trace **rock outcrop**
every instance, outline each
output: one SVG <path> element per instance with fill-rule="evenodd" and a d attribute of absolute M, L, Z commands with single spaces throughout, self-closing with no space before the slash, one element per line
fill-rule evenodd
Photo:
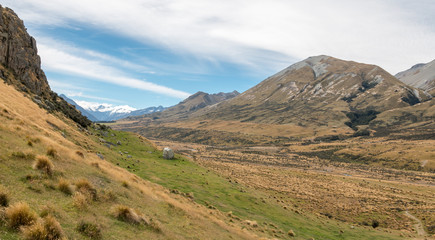
<path fill-rule="evenodd" d="M 173 150 L 167 147 L 165 149 L 164 147 L 163 154 L 163 158 L 166 159 L 172 159 L 174 158 L 174 154 Z"/>
<path fill-rule="evenodd" d="M 16 80 L 20 81 L 30 92 L 41 96 L 50 92 L 50 88 L 45 75 L 41 68 L 41 61 L 37 51 L 36 40 L 28 34 L 22 20 L 18 18 L 14 11 L 8 8 L 0 7 L 0 63 L 12 72 Z"/>
<path fill-rule="evenodd" d="M 51 90 L 46 77 L 41 67 L 41 60 L 38 54 L 36 40 L 28 34 L 23 22 L 11 9 L 0 6 L 0 78 L 4 80 L 7 84 L 13 85 L 19 90 L 27 93 L 29 97 L 41 107 L 51 112 L 57 111 L 63 113 L 68 117 L 83 127 L 88 127 L 91 123 L 87 118 L 81 115 L 81 113 Z"/>

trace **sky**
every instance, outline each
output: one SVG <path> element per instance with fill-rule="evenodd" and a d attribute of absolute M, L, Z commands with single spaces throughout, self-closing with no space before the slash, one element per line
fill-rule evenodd
<path fill-rule="evenodd" d="M 103 103 L 115 105 L 126 105 L 138 109 L 162 105 L 166 107 L 174 105 L 198 91 L 212 93 L 236 91 L 242 92 L 254 86 L 266 78 L 287 67 L 310 56 L 327 55 L 342 59 L 378 65 L 393 74 L 405 70 L 418 63 L 426 63 L 435 59 L 435 0 L 429 0 L 267 0 L 84 0 L 3 0 L 1 4 L 14 10 L 23 21 L 29 32 L 37 41 L 38 50 L 42 60 L 42 67 L 53 90 L 83 103 Z"/>

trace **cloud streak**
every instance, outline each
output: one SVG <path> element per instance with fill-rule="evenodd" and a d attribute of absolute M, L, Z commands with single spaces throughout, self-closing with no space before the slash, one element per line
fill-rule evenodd
<path fill-rule="evenodd" d="M 260 0 L 239 0 L 207 1 L 179 0 L 126 0 L 122 1 L 84 0 L 67 1 L 47 0 L 6 0 L 6 5 L 20 9 L 23 19 L 41 25 L 60 25 L 64 26 L 82 23 L 149 44 L 153 44 L 162 48 L 182 54 L 188 54 L 211 61 L 228 61 L 253 67 L 264 66 L 264 53 L 276 53 L 277 58 L 268 60 L 267 65 L 282 64 L 282 55 L 299 60 L 312 55 L 326 54 L 342 58 L 378 64 L 394 73 L 404 69 L 417 62 L 432 60 L 435 55 L 433 44 L 435 40 L 435 19 L 431 16 L 435 10 L 435 4 L 429 0 L 413 1 L 393 0 L 359 0 L 353 1 L 339 0 L 319 1 L 313 0 L 295 1 L 272 0 L 267 2 Z"/>
<path fill-rule="evenodd" d="M 113 84 L 121 86 L 153 92 L 181 99 L 188 97 L 191 94 L 181 91 L 149 82 L 130 77 L 126 74 L 118 69 L 104 64 L 100 61 L 93 59 L 89 59 L 66 52 L 62 48 L 62 50 L 43 44 L 37 44 L 42 58 L 43 68 L 49 71 L 86 77 L 90 79 Z M 105 61 L 109 60 L 114 61 L 121 61 L 109 56 L 93 52 L 94 57 L 98 57 Z"/>

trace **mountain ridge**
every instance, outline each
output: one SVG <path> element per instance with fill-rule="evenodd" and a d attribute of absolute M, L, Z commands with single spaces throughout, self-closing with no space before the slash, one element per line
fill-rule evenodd
<path fill-rule="evenodd" d="M 422 89 L 432 95 L 435 95 L 435 60 L 428 63 L 423 63 L 417 64 L 413 66 L 409 69 L 398 73 L 394 76 L 403 82 L 411 86 Z"/>

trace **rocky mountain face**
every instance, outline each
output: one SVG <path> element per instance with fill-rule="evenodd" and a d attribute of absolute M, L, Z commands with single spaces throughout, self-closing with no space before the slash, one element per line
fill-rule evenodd
<path fill-rule="evenodd" d="M 28 34 L 22 20 L 9 8 L 4 8 L 0 6 L 0 62 L 4 67 L 9 69 L 14 75 L 17 80 L 27 89 L 33 93 L 39 95 L 44 95 L 50 92 L 50 88 L 47 81 L 44 72 L 40 69 L 41 61 L 37 53 L 37 48 L 35 39 Z"/>
<path fill-rule="evenodd" d="M 38 55 L 37 47 L 35 39 L 28 34 L 22 20 L 9 8 L 3 8 L 0 4 L 0 77 L 7 83 L 13 85 L 19 90 L 27 93 L 29 97 L 40 106 L 50 111 L 60 111 L 83 127 L 89 126 L 92 123 L 78 111 L 50 89 L 45 75 L 41 67 L 41 61 Z"/>
<path fill-rule="evenodd" d="M 239 92 L 235 91 L 227 93 L 222 92 L 215 94 L 210 94 L 203 92 L 199 91 L 189 97 L 178 104 L 163 111 L 152 114 L 152 118 L 160 118 L 168 120 L 175 119 L 173 120 L 180 119 L 184 119 L 188 118 L 192 115 L 199 110 L 233 98 L 239 95 Z M 136 117 L 129 117 L 132 119 L 139 119 L 142 117 L 140 116 Z"/>
<path fill-rule="evenodd" d="M 345 124 L 353 128 L 359 125 L 367 124 L 371 120 L 375 118 L 378 113 L 397 108 L 405 107 L 417 104 L 430 98 L 423 91 L 407 86 L 378 66 L 346 61 L 327 56 L 315 56 L 295 64 L 268 78 L 259 84 L 236 97 L 230 100 L 206 109 L 200 113 L 204 118 L 276 124 L 296 123 L 302 126 L 314 125 L 339 126 Z"/>
<path fill-rule="evenodd" d="M 398 79 L 407 84 L 414 87 L 422 89 L 434 95 L 435 95 L 435 60 L 425 64 L 417 64 L 405 71 L 399 73 L 395 75 Z"/>

